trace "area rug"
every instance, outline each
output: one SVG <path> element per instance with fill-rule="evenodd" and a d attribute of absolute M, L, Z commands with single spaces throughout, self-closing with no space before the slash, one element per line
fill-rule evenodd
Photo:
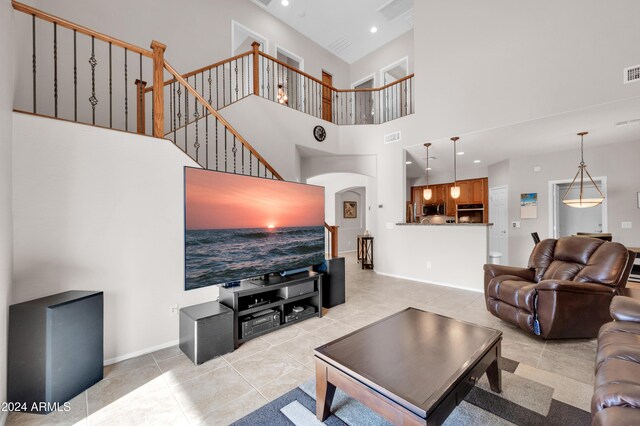
<path fill-rule="evenodd" d="M 518 362 L 503 358 L 503 391 L 500 395 L 491 391 L 485 376 L 452 413 L 444 424 L 448 426 L 461 425 L 589 425 L 591 421 L 589 412 L 554 398 L 554 387 L 514 374 L 518 366 Z M 315 380 L 310 380 L 234 423 L 241 426 L 258 425 L 319 425 L 382 426 L 391 425 L 386 420 L 357 401 L 337 389 L 331 409 L 333 414 L 322 424 L 315 418 Z M 541 372 L 541 377 L 548 373 Z M 527 367 L 530 372 L 532 367 Z"/>

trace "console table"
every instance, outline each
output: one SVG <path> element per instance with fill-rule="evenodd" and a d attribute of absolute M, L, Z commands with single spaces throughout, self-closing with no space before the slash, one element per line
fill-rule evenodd
<path fill-rule="evenodd" d="M 263 279 L 243 280 L 237 287 L 219 287 L 219 302 L 233 310 L 233 326 L 234 348 L 249 340 L 279 329 L 302 321 L 311 317 L 322 317 L 322 274 L 310 271 L 288 276 L 269 276 L 267 281 Z M 272 309 L 280 312 L 280 324 L 276 327 L 255 333 L 248 337 L 242 339 L 241 332 L 241 324 L 243 320 L 254 314 L 267 309 Z M 306 284 L 313 285 L 312 291 L 285 299 L 279 295 L 281 289 L 293 287 Z M 314 313 L 289 322 L 285 322 L 285 317 L 292 313 L 292 308 L 297 305 L 313 307 Z"/>

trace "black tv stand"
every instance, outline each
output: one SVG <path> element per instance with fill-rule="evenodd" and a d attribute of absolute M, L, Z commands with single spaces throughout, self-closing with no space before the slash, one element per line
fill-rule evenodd
<path fill-rule="evenodd" d="M 237 286 L 225 288 L 219 286 L 219 301 L 234 311 L 234 348 L 251 339 L 302 321 L 311 317 L 322 317 L 322 274 L 315 272 L 308 271 L 289 276 L 272 275 L 266 276 L 261 279 L 244 280 Z M 243 339 L 241 335 L 241 321 L 251 315 L 268 309 L 272 309 L 280 312 L 281 322 L 279 326 L 252 335 Z M 278 290 L 283 288 L 312 282 L 314 291 L 285 299 L 278 296 Z M 284 322 L 285 316 L 290 313 L 294 305 L 304 305 L 314 307 L 314 314 L 289 322 Z M 265 300 L 268 303 L 260 303 Z"/>

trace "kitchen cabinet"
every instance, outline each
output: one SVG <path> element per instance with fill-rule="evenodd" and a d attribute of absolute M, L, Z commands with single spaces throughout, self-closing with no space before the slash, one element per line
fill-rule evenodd
<path fill-rule="evenodd" d="M 453 183 L 447 183 L 428 186 L 432 191 L 432 200 L 424 200 L 422 196 L 422 191 L 427 186 L 412 187 L 412 198 L 411 202 L 417 204 L 417 215 L 422 217 L 422 206 L 428 204 L 445 204 L 445 215 L 455 217 L 457 213 L 457 204 L 484 204 L 484 222 L 488 222 L 488 178 L 478 178 L 476 179 L 461 180 L 457 182 L 461 192 L 460 197 L 456 199 L 451 198 L 450 191 Z"/>

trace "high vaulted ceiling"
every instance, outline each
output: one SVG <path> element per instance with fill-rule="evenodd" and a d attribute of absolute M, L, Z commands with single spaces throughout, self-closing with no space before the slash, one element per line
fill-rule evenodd
<path fill-rule="evenodd" d="M 281 0 L 250 0 L 287 24 L 347 62 L 352 63 L 413 28 L 413 0 L 288 0 L 288 6 L 283 6 Z M 369 31 L 373 27 L 377 28 L 376 34 Z"/>
<path fill-rule="evenodd" d="M 576 153 L 576 161 L 579 161 L 580 138 L 575 134 L 581 131 L 590 132 L 585 138 L 585 149 L 595 145 L 601 145 L 640 141 L 640 96 L 554 116 L 465 135 L 451 135 L 461 137 L 457 144 L 457 151 L 465 154 L 457 156 L 458 170 L 465 170 L 473 174 L 473 170 L 488 166 L 505 159 L 574 149 Z M 445 138 L 431 141 L 429 157 L 437 157 L 429 161 L 430 175 L 453 175 L 453 142 Z M 407 178 L 424 177 L 426 165 L 426 150 L 423 144 L 407 147 L 407 160 L 412 162 L 406 165 Z M 587 163 L 598 159 L 586 158 Z"/>

